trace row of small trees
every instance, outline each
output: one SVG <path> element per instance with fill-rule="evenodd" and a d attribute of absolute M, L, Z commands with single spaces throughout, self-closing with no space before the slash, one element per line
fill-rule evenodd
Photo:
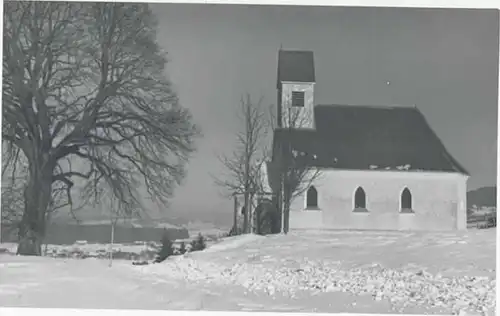
<path fill-rule="evenodd" d="M 173 243 L 168 234 L 166 230 L 162 237 L 161 243 L 161 247 L 156 257 L 154 262 L 157 263 L 163 262 L 165 260 L 169 257 L 175 254 L 175 250 L 173 246 Z M 204 250 L 206 247 L 205 239 L 200 232 L 197 237 L 191 241 L 189 251 L 191 252 Z M 186 253 L 187 249 L 185 243 L 182 241 L 178 250 L 178 254 L 182 255 Z"/>

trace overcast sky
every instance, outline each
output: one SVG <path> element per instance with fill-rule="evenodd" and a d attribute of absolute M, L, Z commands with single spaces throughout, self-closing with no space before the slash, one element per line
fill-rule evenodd
<path fill-rule="evenodd" d="M 191 110 L 197 123 L 201 126 L 204 136 L 199 142 L 199 149 L 189 166 L 189 174 L 183 186 L 178 189 L 170 213 L 199 214 L 203 219 L 218 218 L 232 212 L 232 203 L 220 197 L 218 188 L 214 186 L 210 173 L 218 173 L 222 168 L 215 157 L 215 152 L 229 152 L 234 142 L 234 133 L 239 127 L 234 117 L 241 94 L 248 92 L 255 98 L 263 96 L 266 103 L 275 105 L 276 95 L 275 87 L 277 55 L 280 44 L 285 49 L 305 49 L 315 51 L 316 85 L 315 103 L 378 105 L 392 104 L 417 105 L 450 152 L 470 171 L 469 189 L 495 184 L 496 178 L 496 166 L 498 51 L 498 14 L 496 10 L 373 8 L 253 6 L 200 4 L 155 4 L 154 10 L 160 21 L 159 41 L 170 53 L 169 75 L 178 92 L 182 104 Z"/>

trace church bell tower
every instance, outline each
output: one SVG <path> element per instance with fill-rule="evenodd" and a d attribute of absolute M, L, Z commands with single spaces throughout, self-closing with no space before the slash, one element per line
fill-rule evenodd
<path fill-rule="evenodd" d="M 312 51 L 283 50 L 280 48 L 278 56 L 277 93 L 278 107 L 277 112 L 277 124 L 278 128 L 314 129 L 314 92 L 315 80 L 314 57 Z"/>

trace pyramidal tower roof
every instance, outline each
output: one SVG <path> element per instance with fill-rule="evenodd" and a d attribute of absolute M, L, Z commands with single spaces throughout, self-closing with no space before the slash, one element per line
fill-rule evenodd
<path fill-rule="evenodd" d="M 282 82 L 303 82 L 314 83 L 315 81 L 314 55 L 312 51 L 300 50 L 284 50 L 280 49 L 278 56 L 278 69 L 277 84 L 278 88 Z"/>

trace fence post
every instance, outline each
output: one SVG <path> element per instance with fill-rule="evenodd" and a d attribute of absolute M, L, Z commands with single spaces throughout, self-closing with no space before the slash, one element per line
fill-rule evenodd
<path fill-rule="evenodd" d="M 112 265 L 113 259 L 113 249 L 114 243 L 115 227 L 116 223 L 112 221 L 111 226 L 111 239 L 109 257 L 109 267 L 113 266 Z"/>

